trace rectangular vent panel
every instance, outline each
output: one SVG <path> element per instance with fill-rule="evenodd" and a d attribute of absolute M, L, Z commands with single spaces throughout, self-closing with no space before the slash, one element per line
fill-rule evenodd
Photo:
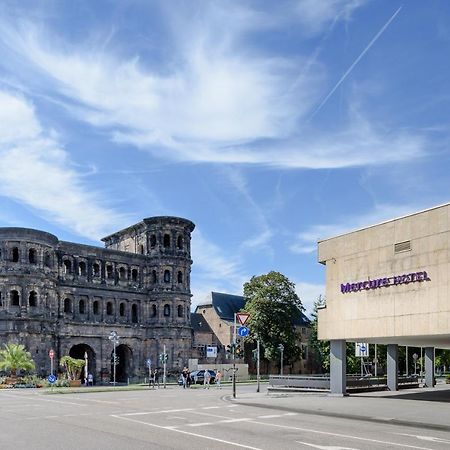
<path fill-rule="evenodd" d="M 411 241 L 403 241 L 405 242 L 396 243 L 394 247 L 394 252 L 397 253 L 401 252 L 410 251 L 411 249 Z"/>

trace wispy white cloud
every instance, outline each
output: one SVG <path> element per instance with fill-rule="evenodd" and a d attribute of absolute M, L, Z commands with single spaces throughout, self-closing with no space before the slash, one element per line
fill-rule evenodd
<path fill-rule="evenodd" d="M 68 155 L 59 142 L 55 133 L 43 129 L 36 115 L 33 105 L 23 97 L 10 92 L 0 91 L 0 162 L 2 169 L 0 173 L 0 194 L 27 206 L 46 219 L 58 223 L 80 235 L 93 239 L 97 239 L 118 226 L 124 226 L 124 217 L 105 206 L 106 202 L 99 194 L 89 190 L 84 186 L 81 174 L 74 169 Z"/>
<path fill-rule="evenodd" d="M 325 296 L 325 284 L 316 284 L 298 281 L 299 282 L 295 282 L 297 295 L 299 296 L 305 309 L 305 312 L 309 317 L 313 311 L 314 307 L 314 302 L 318 299 L 320 295 Z"/>
<path fill-rule="evenodd" d="M 320 32 L 326 27 L 338 20 L 348 21 L 355 10 L 365 4 L 368 0 L 297 0 L 295 4 L 296 17 L 305 30 L 309 34 L 315 34 Z"/>
<path fill-rule="evenodd" d="M 310 113 L 320 96 L 325 70 L 321 64 L 300 57 L 292 58 L 274 57 L 258 51 L 244 39 L 249 30 L 267 25 L 249 8 L 234 6 L 233 15 L 216 5 L 195 14 L 186 14 L 177 21 L 184 26 L 173 26 L 171 38 L 174 53 L 164 70 L 142 62 L 139 57 L 124 59 L 101 48 L 90 47 L 89 43 L 73 45 L 59 40 L 49 31 L 38 30 L 33 23 L 25 22 L 15 28 L 2 22 L 3 33 L 0 40 L 26 67 L 33 80 L 40 79 L 43 89 L 64 100 L 70 107 L 68 111 L 94 126 L 106 128 L 115 142 L 126 142 L 152 153 L 159 158 L 196 163 L 233 163 L 272 166 L 282 168 L 335 168 L 386 163 L 422 155 L 425 139 L 419 134 L 385 128 L 384 124 L 372 124 L 360 110 L 358 120 L 350 112 L 346 125 L 336 131 L 308 128 L 299 133 L 297 124 Z M 333 14 L 349 15 L 361 2 L 329 1 L 323 10 Z M 299 2 L 299 8 L 310 11 L 306 16 L 311 23 L 315 20 L 321 23 L 326 19 L 314 19 L 324 15 L 311 3 Z M 306 65 L 309 69 L 298 78 L 301 67 Z"/>
<path fill-rule="evenodd" d="M 327 224 L 316 224 L 296 235 L 296 241 L 289 247 L 293 253 L 302 254 L 317 252 L 317 242 L 321 239 L 325 239 L 365 227 L 373 225 L 420 210 L 421 206 L 414 204 L 403 204 L 399 205 L 389 204 L 377 204 L 368 214 L 359 214 L 353 217 L 343 216 L 339 222 Z"/>

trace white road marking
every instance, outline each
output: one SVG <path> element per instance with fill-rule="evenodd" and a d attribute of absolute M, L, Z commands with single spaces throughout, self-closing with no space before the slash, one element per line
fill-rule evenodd
<path fill-rule="evenodd" d="M 283 416 L 283 414 L 271 414 L 273 415 L 269 415 L 257 416 L 256 418 L 260 419 L 273 418 L 278 418 Z"/>
<path fill-rule="evenodd" d="M 418 449 L 421 450 L 434 450 L 429 448 L 428 448 L 409 445 L 392 442 L 366 438 L 355 436 L 328 432 L 305 428 L 283 425 L 275 424 L 268 422 L 260 422 L 253 420 L 251 420 L 248 422 L 262 425 L 294 430 L 319 434 L 344 438 L 376 443 L 385 444 L 398 447 Z"/>
<path fill-rule="evenodd" d="M 207 426 L 213 425 L 213 423 L 209 422 L 205 422 L 203 423 L 196 423 L 186 424 L 186 426 L 194 427 Z"/>
<path fill-rule="evenodd" d="M 440 438 L 436 437 L 420 435 L 416 435 L 403 433 L 395 433 L 395 434 L 407 436 L 412 437 L 414 437 L 420 440 L 429 441 L 429 442 L 446 443 L 450 444 L 450 440 Z"/>
<path fill-rule="evenodd" d="M 253 420 L 250 418 L 236 418 L 232 419 L 227 419 L 219 421 L 219 423 L 230 423 L 246 421 Z"/>
<path fill-rule="evenodd" d="M 191 411 L 194 409 L 192 408 L 186 408 L 184 409 L 162 410 L 152 411 L 142 412 L 138 412 L 121 414 L 121 416 L 135 416 L 139 415 L 158 414 L 171 413 L 176 412 Z"/>
<path fill-rule="evenodd" d="M 254 450 L 264 450 L 259 448 L 245 445 L 239 443 L 212 437 L 190 432 L 184 430 L 180 430 L 175 428 L 162 426 L 149 423 L 133 419 L 126 417 L 112 415 L 110 416 L 118 419 L 125 420 L 156 428 L 163 429 L 188 435 L 208 440 L 219 442 L 233 446 L 243 448 Z"/>
<path fill-rule="evenodd" d="M 211 406 L 207 407 L 203 407 L 202 409 L 208 410 L 211 409 L 219 409 L 222 407 L 218 406 Z"/>
<path fill-rule="evenodd" d="M 357 449 L 348 447 L 332 446 L 325 446 L 317 445 L 299 441 L 295 441 L 298 443 L 315 448 L 322 450 L 359 450 Z"/>

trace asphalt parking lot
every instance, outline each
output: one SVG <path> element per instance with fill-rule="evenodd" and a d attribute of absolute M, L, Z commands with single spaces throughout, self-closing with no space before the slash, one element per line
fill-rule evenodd
<path fill-rule="evenodd" d="M 0 449 L 78 449 L 215 449 L 238 448 L 261 449 L 299 449 L 314 448 L 335 450 L 342 449 L 446 449 L 450 448 L 450 415 L 448 420 L 449 430 L 428 429 L 420 426 L 385 423 L 357 418 L 357 413 L 351 418 L 316 411 L 306 412 L 305 404 L 339 405 L 350 405 L 353 400 L 306 396 L 269 398 L 264 392 L 256 394 L 253 386 L 239 386 L 238 402 L 231 401 L 231 388 L 183 389 L 174 385 L 164 389 L 152 389 L 140 391 L 92 392 L 58 395 L 45 395 L 41 390 L 0 390 Z M 401 401 L 405 408 L 419 408 L 429 402 L 389 399 L 392 405 Z M 367 404 L 370 409 L 371 398 L 354 400 L 354 405 Z M 447 414 L 447 404 L 441 412 Z M 386 420 L 391 415 L 386 411 Z"/>

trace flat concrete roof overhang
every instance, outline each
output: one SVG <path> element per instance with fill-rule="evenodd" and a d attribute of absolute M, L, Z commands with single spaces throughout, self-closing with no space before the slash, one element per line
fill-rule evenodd
<path fill-rule="evenodd" d="M 356 339 L 352 339 L 346 341 L 348 342 L 362 342 L 372 344 L 397 344 L 401 346 L 422 347 L 432 347 L 444 349 L 450 349 L 450 335 L 439 335 L 435 336 L 420 336 L 386 337 L 372 338 L 363 337 Z"/>

